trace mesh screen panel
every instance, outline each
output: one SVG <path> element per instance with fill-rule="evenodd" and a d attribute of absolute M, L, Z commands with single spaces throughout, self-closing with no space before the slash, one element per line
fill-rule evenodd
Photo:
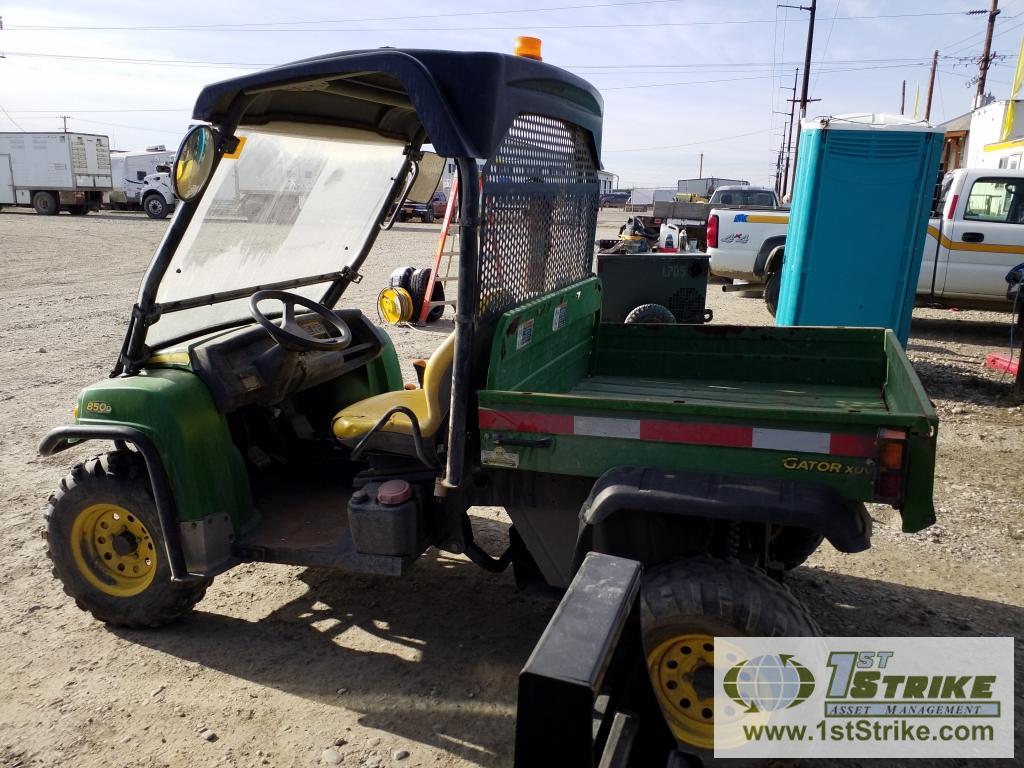
<path fill-rule="evenodd" d="M 489 319 L 540 295 L 584 279 L 592 270 L 599 189 L 597 166 L 587 132 L 569 123 L 537 115 L 521 114 L 514 120 L 493 158 L 488 161 L 482 172 L 482 197 L 479 253 L 480 275 L 480 317 Z"/>

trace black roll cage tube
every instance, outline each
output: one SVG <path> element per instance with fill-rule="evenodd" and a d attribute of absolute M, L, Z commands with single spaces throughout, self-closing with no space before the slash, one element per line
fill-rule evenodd
<path fill-rule="evenodd" d="M 206 193 L 206 188 L 201 195 L 177 206 L 174 216 L 143 279 L 138 298 L 132 310 L 125 338 L 117 361 L 110 374 L 111 377 L 137 374 L 146 356 L 145 338 L 148 327 L 159 317 L 161 310 L 155 299 L 157 289 L 182 238 L 196 211 L 198 204 Z M 375 241 L 380 228 L 375 226 L 371 229 L 362 246 L 350 264 L 330 275 L 333 279 L 320 302 L 331 308 L 343 294 L 348 285 L 361 279 L 359 272 Z M 229 110 L 224 120 L 215 129 L 218 138 L 210 178 L 214 175 L 229 144 L 234 145 L 234 134 L 246 108 L 256 99 L 254 95 L 244 94 L 239 96 Z M 405 160 L 393 179 L 375 219 L 379 221 L 388 213 L 391 203 L 402 188 L 426 138 L 425 130 L 421 128 L 405 151 Z M 214 303 L 218 295 L 203 298 L 201 304 Z M 190 307 L 191 302 L 179 302 L 175 308 Z"/>
<path fill-rule="evenodd" d="M 479 187 L 479 168 L 474 158 L 460 157 L 456 159 L 462 189 L 471 192 L 461 194 L 458 299 L 455 327 L 456 337 L 454 355 L 447 461 L 443 484 L 450 489 L 460 487 L 464 474 L 469 412 L 472 407 L 474 373 L 472 355 L 478 295 L 478 235 L 480 202 Z M 145 357 L 145 340 L 147 328 L 160 314 L 155 299 L 157 288 L 164 275 L 176 248 L 195 213 L 202 195 L 178 206 L 171 223 L 143 280 L 138 299 L 133 308 L 122 349 L 110 377 L 138 374 Z M 359 270 L 369 254 L 381 229 L 374 225 L 351 263 L 340 272 L 321 298 L 321 303 L 332 308 L 350 284 L 360 279 Z M 380 221 L 388 214 L 391 204 L 405 187 L 409 173 L 417 159 L 427 135 L 422 127 L 406 150 L 403 164 L 392 180 L 376 219 Z M 224 137 L 232 137 L 246 109 L 255 97 L 244 93 L 237 98 L 217 130 L 222 139 L 217 144 L 211 178 L 218 168 L 225 151 Z"/>

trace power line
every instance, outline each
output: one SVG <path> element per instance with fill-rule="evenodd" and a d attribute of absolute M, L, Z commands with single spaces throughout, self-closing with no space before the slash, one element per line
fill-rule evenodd
<path fill-rule="evenodd" d="M 412 19 L 465 17 L 530 13 L 569 10 L 592 9 L 675 3 L 683 0 L 633 0 L 628 2 L 618 2 L 477 11 L 467 11 L 381 17 L 264 22 L 225 23 L 187 25 L 143 26 L 77 26 L 55 25 L 7 25 L 7 29 L 21 31 L 232 31 L 286 31 L 290 30 L 264 30 L 260 27 L 284 27 L 305 25 L 362 23 L 385 21 L 403 21 Z"/>
<path fill-rule="evenodd" d="M 10 115 L 7 111 L 1 104 L 0 109 L 4 114 L 9 122 L 13 124 L 19 131 L 25 131 Z"/>
<path fill-rule="evenodd" d="M 702 140 L 683 144 L 646 147 L 641 147 L 618 149 L 604 149 L 602 153 L 638 152 L 641 151 L 652 151 L 684 148 L 748 137 L 765 133 L 774 130 L 774 128 L 768 128 L 759 130 L 735 135 Z"/>
<path fill-rule="evenodd" d="M 203 28 L 167 26 L 142 26 L 122 27 L 100 26 L 45 26 L 7 27 L 12 31 L 159 31 L 281 33 L 339 33 L 384 32 L 390 33 L 411 32 L 418 33 L 444 31 L 507 31 L 507 25 L 500 26 L 412 27 L 394 27 L 383 29 L 360 27 L 328 27 L 283 29 L 275 28 L 256 29 L 231 27 Z M 774 24 L 776 19 L 726 19 L 728 20 L 673 22 L 664 21 L 645 23 L 616 23 L 615 28 L 643 28 L 729 26 L 752 24 Z M 962 15 L 959 11 L 939 12 L 907 13 L 828 17 L 817 19 L 821 21 L 837 20 L 842 21 L 934 17 Z M 583 24 L 576 23 L 567 25 L 530 25 L 531 30 L 554 30 L 607 29 L 607 23 L 597 24 Z M 798 21 L 794 19 L 784 23 Z"/>
<path fill-rule="evenodd" d="M 625 90 L 692 85 L 732 82 L 775 78 L 770 74 L 754 75 L 732 78 L 724 78 L 704 80 L 641 84 L 620 86 L 613 86 L 598 88 L 602 92 L 616 90 Z M 929 60 L 923 60 L 919 63 L 914 63 L 857 67 L 849 67 L 817 70 L 819 75 L 848 72 L 854 72 L 881 69 L 895 69 L 925 66 Z"/>
<path fill-rule="evenodd" d="M 8 110 L 12 114 L 18 114 L 27 116 L 44 117 L 51 117 L 60 112 L 65 111 L 69 111 L 81 114 L 122 113 L 151 113 L 174 112 L 191 112 L 192 107 L 184 107 L 179 109 L 167 108 L 135 108 L 113 109 L 70 109 L 64 108 L 60 109 Z"/>

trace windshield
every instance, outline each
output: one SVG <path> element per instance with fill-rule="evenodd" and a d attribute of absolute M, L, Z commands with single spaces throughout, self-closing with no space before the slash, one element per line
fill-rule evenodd
<path fill-rule="evenodd" d="M 773 192 L 762 190 L 720 190 L 715 192 L 710 201 L 711 204 L 752 206 L 773 206 L 777 203 Z"/>
<path fill-rule="evenodd" d="M 159 305 L 205 295 L 337 272 L 354 259 L 374 226 L 388 191 L 403 162 L 404 143 L 386 139 L 364 131 L 279 123 L 237 134 L 244 140 L 234 154 L 223 158 L 173 256 L 155 297 Z M 146 334 L 150 346 L 219 325 L 249 317 L 246 298 L 174 312 L 167 310 Z M 314 299 L 322 295 L 328 282 L 293 290 Z"/>

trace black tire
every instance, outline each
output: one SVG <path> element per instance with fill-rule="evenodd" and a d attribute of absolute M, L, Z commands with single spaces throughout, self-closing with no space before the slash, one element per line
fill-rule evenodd
<path fill-rule="evenodd" d="M 413 299 L 413 319 L 418 322 L 423 303 L 430 280 L 432 270 L 428 268 L 416 269 L 412 274 L 410 280 L 410 293 Z"/>
<path fill-rule="evenodd" d="M 678 669 L 680 675 L 687 674 L 697 695 L 697 702 L 681 697 L 676 705 L 673 692 L 654 682 L 656 697 L 668 722 L 681 746 L 688 751 L 710 756 L 709 742 L 698 743 L 685 735 L 713 725 L 713 668 L 698 661 L 701 648 L 690 658 L 689 636 L 702 638 L 703 650 L 713 654 L 713 638 L 744 636 L 820 636 L 821 630 L 807 610 L 786 587 L 755 568 L 710 557 L 698 557 L 673 561 L 653 568 L 644 578 L 641 591 L 641 624 L 643 644 L 649 670 Z M 664 685 L 674 690 L 671 678 Z M 686 690 L 684 682 L 680 682 L 678 691 Z M 687 728 L 686 720 L 699 725 Z"/>
<path fill-rule="evenodd" d="M 767 308 L 772 317 L 776 317 L 777 310 L 780 293 L 780 288 L 781 278 L 779 270 L 775 270 L 767 275 L 764 287 L 764 300 Z"/>
<path fill-rule="evenodd" d="M 67 210 L 69 214 L 76 216 L 82 216 L 88 214 L 90 209 L 88 205 L 84 204 L 78 205 L 71 205 L 67 206 Z"/>
<path fill-rule="evenodd" d="M 47 554 L 53 564 L 53 575 L 62 582 L 64 590 L 81 609 L 89 611 L 96 619 L 112 625 L 131 628 L 156 627 L 173 621 L 190 611 L 203 596 L 212 579 L 184 583 L 172 582 L 158 519 L 144 464 L 138 456 L 129 451 L 117 451 L 94 458 L 75 466 L 50 498 L 45 514 L 45 533 Z M 100 588 L 93 582 L 114 583 L 108 575 L 112 570 L 102 564 L 101 555 L 109 561 L 108 553 L 102 553 L 86 535 L 75 535 L 76 520 L 102 506 L 118 508 L 127 515 L 122 531 L 109 537 L 112 550 L 119 544 L 142 565 L 148 551 L 156 562 L 142 567 L 152 569 L 152 580 L 141 584 L 141 590 L 130 595 L 114 595 Z M 142 526 L 147 536 L 124 535 L 129 523 Z"/>
<path fill-rule="evenodd" d="M 824 537 L 818 532 L 805 528 L 787 526 L 782 528 L 772 540 L 771 545 L 775 561 L 781 563 L 786 570 L 791 570 L 801 565 L 816 551 L 823 541 Z"/>
<path fill-rule="evenodd" d="M 652 303 L 641 305 L 633 309 L 626 317 L 624 321 L 627 324 L 673 324 L 677 321 L 670 310 L 662 305 Z"/>
<path fill-rule="evenodd" d="M 443 316 L 445 309 L 445 305 L 439 305 L 431 308 L 428 314 L 427 321 L 429 323 L 435 322 Z M 432 294 L 431 301 L 436 302 L 443 302 L 445 298 L 443 283 L 439 282 L 435 282 Z"/>
<path fill-rule="evenodd" d="M 158 193 L 154 193 L 145 197 L 142 204 L 143 209 L 149 218 L 154 219 L 162 219 L 166 218 L 169 212 L 169 207 L 163 197 Z"/>
<path fill-rule="evenodd" d="M 429 205 L 422 218 L 422 222 L 426 224 L 433 223 L 435 219 L 435 215 L 433 210 Z"/>
<path fill-rule="evenodd" d="M 59 202 L 56 195 L 51 192 L 42 191 L 36 192 L 32 199 L 32 205 L 37 214 L 44 215 L 57 215 L 60 209 Z"/>
<path fill-rule="evenodd" d="M 389 286 L 397 288 L 399 287 L 411 292 L 411 279 L 416 269 L 410 266 L 406 266 L 397 268 L 393 270 L 389 278 Z"/>

